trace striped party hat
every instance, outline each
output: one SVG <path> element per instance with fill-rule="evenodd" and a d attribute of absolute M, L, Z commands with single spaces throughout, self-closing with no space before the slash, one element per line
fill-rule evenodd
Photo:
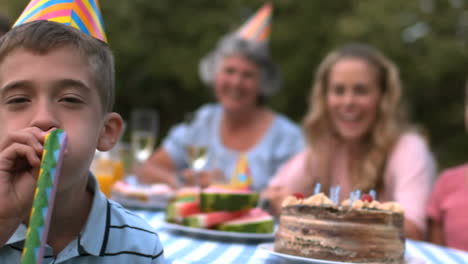
<path fill-rule="evenodd" d="M 31 0 L 30 2 L 13 26 L 14 27 L 33 21 L 40 20 L 47 20 L 57 22 L 77 28 L 83 32 L 107 43 L 107 39 L 105 32 L 103 20 L 100 11 L 100 6 L 98 0 Z"/>
<path fill-rule="evenodd" d="M 273 9 L 271 3 L 266 3 L 251 17 L 247 21 L 237 32 L 242 38 L 259 43 L 263 43 L 267 42 L 270 33 L 271 25 L 272 11 Z"/>
<path fill-rule="evenodd" d="M 238 189 L 249 189 L 251 182 L 252 184 L 252 179 L 249 167 L 248 165 L 247 156 L 246 154 L 241 154 L 236 165 L 236 167 L 233 174 L 231 178 L 230 186 L 233 188 Z"/>

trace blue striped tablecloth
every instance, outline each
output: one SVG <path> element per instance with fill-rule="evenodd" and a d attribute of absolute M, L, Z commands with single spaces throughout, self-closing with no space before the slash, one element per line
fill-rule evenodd
<path fill-rule="evenodd" d="M 271 254 L 267 251 L 258 248 L 258 244 L 273 241 L 266 241 L 232 240 L 228 238 L 216 238 L 199 235 L 190 234 L 169 229 L 164 227 L 163 212 L 138 210 L 134 210 L 134 212 L 149 222 L 157 231 L 163 244 L 166 258 L 169 263 L 178 264 L 199 264 L 212 263 L 229 264 L 231 263 L 240 264 L 266 263 L 271 264 L 300 263 L 300 261 L 296 261 Z M 468 264 L 468 252 L 461 251 L 424 242 L 411 240 L 407 240 L 406 245 L 406 254 L 416 261 L 411 263 L 418 264 L 422 263 L 431 264 Z"/>

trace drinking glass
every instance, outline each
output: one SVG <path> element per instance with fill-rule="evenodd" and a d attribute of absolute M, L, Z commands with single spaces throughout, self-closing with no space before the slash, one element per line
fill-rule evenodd
<path fill-rule="evenodd" d="M 153 151 L 155 145 L 158 129 L 158 115 L 155 109 L 137 109 L 132 111 L 131 116 L 131 145 L 134 159 L 137 164 L 141 164 L 147 160 L 150 156 Z"/>
<path fill-rule="evenodd" d="M 187 152 L 190 165 L 191 169 L 192 169 L 196 172 L 201 171 L 205 166 L 208 160 L 208 150 L 207 146 L 203 145 L 188 145 L 187 148 Z"/>
<path fill-rule="evenodd" d="M 110 197 L 112 186 L 115 180 L 115 173 L 116 173 L 114 164 L 109 152 L 101 152 L 96 150 L 96 151 L 91 167 L 91 169 L 95 176 L 99 184 L 100 190 L 107 196 L 105 197 Z"/>

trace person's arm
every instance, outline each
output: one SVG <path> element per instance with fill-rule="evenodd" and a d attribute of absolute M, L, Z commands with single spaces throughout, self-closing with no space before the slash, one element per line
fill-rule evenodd
<path fill-rule="evenodd" d="M 195 172 L 191 169 L 185 169 L 179 173 L 182 179 L 178 179 L 177 170 L 168 153 L 162 148 L 160 148 L 145 162 L 143 166 L 135 171 L 139 179 L 143 183 L 165 183 L 174 188 L 179 188 L 182 184 L 185 186 L 193 186 L 198 185 L 203 188 L 207 187 L 214 182 L 223 183 L 227 183 L 226 180 L 219 169 L 207 170 Z M 182 182 L 178 181 L 182 180 Z"/>
<path fill-rule="evenodd" d="M 423 240 L 424 238 L 424 236 L 422 230 L 412 221 L 407 218 L 405 218 L 404 223 L 404 232 L 406 237 L 410 239 L 417 240 Z"/>
<path fill-rule="evenodd" d="M 29 212 L 32 205 L 37 178 L 40 166 L 40 157 L 43 148 L 42 146 L 45 133 L 37 128 L 28 128 L 18 131 L 16 131 L 5 136 L 0 143 L 0 245 L 4 245 L 22 222 L 29 216 Z"/>
<path fill-rule="evenodd" d="M 162 142 L 160 147 L 154 151 L 148 160 L 140 168 L 136 168 L 135 173 L 140 181 L 146 183 L 165 183 L 174 188 L 179 187 L 177 173 L 181 172 L 188 166 L 187 148 L 188 144 L 194 144 L 198 142 L 192 142 L 201 139 L 195 135 L 206 134 L 205 128 L 211 127 L 208 122 L 216 111 L 216 107 L 212 105 L 207 105 L 202 107 L 194 114 L 194 119 L 188 122 L 180 123 L 171 128 L 167 135 Z"/>
<path fill-rule="evenodd" d="M 176 167 L 169 155 L 164 148 L 158 148 L 152 155 L 143 165 L 141 168 L 137 169 L 135 173 L 136 173 L 140 181 L 144 183 L 165 183 L 174 188 L 178 188 L 178 183 L 176 173 Z"/>
<path fill-rule="evenodd" d="M 313 175 L 307 179 L 303 178 L 304 172 L 304 168 L 309 151 L 305 150 L 300 152 L 294 156 L 283 165 L 269 183 L 268 187 L 262 192 L 262 198 L 269 200 L 272 215 L 279 215 L 283 199 L 295 192 L 299 192 L 307 194 L 306 190 L 310 189 L 310 184 L 313 180 Z"/>
<path fill-rule="evenodd" d="M 434 219 L 429 218 L 428 225 L 428 241 L 437 244 L 444 246 L 446 245 L 445 240 L 443 229 L 443 226 L 441 222 L 433 220 Z"/>
<path fill-rule="evenodd" d="M 454 181 L 453 180 L 453 176 L 457 177 L 458 173 L 462 173 L 465 174 L 465 170 L 460 171 L 459 169 L 447 169 L 438 177 L 430 196 L 427 205 L 426 210 L 427 218 L 428 232 L 426 240 L 433 243 L 442 245 L 446 245 L 445 239 L 444 228 L 444 215 L 445 217 L 443 206 L 444 202 L 451 193 L 454 193 L 448 188 L 447 184 L 451 185 Z"/>
<path fill-rule="evenodd" d="M 269 204 L 269 208 L 268 209 L 271 214 L 275 216 L 279 216 L 281 212 L 281 206 L 282 202 L 290 193 L 286 187 L 282 186 L 277 186 L 273 185 L 266 188 L 261 194 L 262 199 L 264 199 L 268 200 Z"/>
<path fill-rule="evenodd" d="M 425 141 L 418 134 L 411 134 L 403 135 L 395 149 L 391 155 L 388 167 L 390 171 L 390 175 L 393 175 L 391 186 L 385 186 L 388 190 L 392 190 L 394 200 L 402 205 L 405 211 L 405 221 L 404 230 L 407 238 L 419 240 L 424 239 L 426 232 L 425 207 L 430 194 L 432 182 L 435 177 L 436 171 L 435 161 Z"/>

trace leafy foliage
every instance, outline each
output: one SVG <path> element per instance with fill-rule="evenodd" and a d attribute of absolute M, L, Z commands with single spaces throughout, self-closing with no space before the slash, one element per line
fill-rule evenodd
<path fill-rule="evenodd" d="M 412 119 L 417 124 L 426 132 L 442 168 L 468 160 L 468 143 L 464 126 L 464 85 L 468 60 L 468 2 L 461 0 L 421 0 L 415 1 L 393 0 L 354 0 L 304 1 L 283 0 L 274 2 L 274 14 L 271 43 L 273 57 L 280 67 L 284 78 L 283 88 L 270 102 L 271 107 L 299 122 L 307 110 L 307 100 L 314 72 L 318 64 L 329 50 L 347 42 L 360 41 L 369 43 L 379 48 L 399 66 Z M 201 57 L 211 50 L 220 37 L 230 31 L 234 30 L 262 5 L 264 1 L 254 0 L 219 1 L 213 0 L 172 1 L 168 0 L 100 0 L 110 43 L 115 53 L 117 68 L 117 99 L 116 110 L 128 118 L 131 108 L 150 106 L 159 110 L 162 123 L 161 131 L 163 135 L 171 125 L 182 120 L 185 113 L 192 111 L 202 104 L 212 99 L 210 88 L 205 88 L 198 78 L 198 63 Z M 0 7 L 12 18 L 16 18 L 29 0 L 0 0 Z"/>

